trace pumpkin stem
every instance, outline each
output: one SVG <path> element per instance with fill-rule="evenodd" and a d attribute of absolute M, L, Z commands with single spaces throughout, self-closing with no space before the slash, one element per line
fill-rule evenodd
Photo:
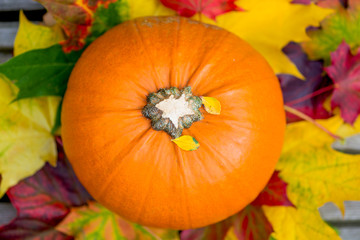
<path fill-rule="evenodd" d="M 168 133 L 173 139 L 180 137 L 184 128 L 188 128 L 193 124 L 191 123 L 204 119 L 199 109 L 202 105 L 202 101 L 200 97 L 192 95 L 191 87 L 186 87 L 181 90 L 175 87 L 167 89 L 161 89 L 155 93 L 152 93 L 147 96 L 147 104 L 142 111 L 143 116 L 151 119 L 151 125 L 154 130 L 160 131 L 162 130 Z"/>

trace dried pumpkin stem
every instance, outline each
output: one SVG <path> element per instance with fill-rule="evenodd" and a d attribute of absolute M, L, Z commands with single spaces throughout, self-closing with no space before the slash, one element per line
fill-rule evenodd
<path fill-rule="evenodd" d="M 142 111 L 143 116 L 151 119 L 151 125 L 154 130 L 160 131 L 162 130 L 168 133 L 173 139 L 180 137 L 184 128 L 188 128 L 195 122 L 204 119 L 199 109 L 202 105 L 202 101 L 200 97 L 192 95 L 191 87 L 186 87 L 181 90 L 175 87 L 167 89 L 161 89 L 155 93 L 152 93 L 147 96 L 147 104 Z"/>

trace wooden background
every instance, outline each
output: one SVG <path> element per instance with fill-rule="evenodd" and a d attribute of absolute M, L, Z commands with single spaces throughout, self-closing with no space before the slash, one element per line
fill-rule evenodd
<path fill-rule="evenodd" d="M 12 52 L 13 44 L 18 26 L 19 9 L 23 9 L 27 17 L 34 22 L 41 21 L 41 16 L 46 12 L 41 5 L 31 0 L 0 0 L 0 63 L 3 63 L 12 57 Z M 338 229 L 343 240 L 360 240 L 360 202 L 349 201 L 345 202 L 346 210 L 344 217 L 343 217 L 338 209 L 331 203 L 326 204 L 319 209 L 321 216 L 332 226 Z M 8 222 L 16 216 L 16 211 L 8 201 L 6 197 L 0 200 L 0 225 Z M 317 239 L 309 239 L 313 240 Z"/>

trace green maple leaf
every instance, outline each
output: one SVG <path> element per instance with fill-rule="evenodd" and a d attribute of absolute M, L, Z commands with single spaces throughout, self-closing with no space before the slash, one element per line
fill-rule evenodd
<path fill-rule="evenodd" d="M 350 46 L 352 50 L 356 50 L 360 45 L 360 9 L 353 6 L 346 10 L 342 8 L 338 9 L 335 14 L 331 15 L 324 20 L 321 24 L 321 28 L 313 30 L 308 31 L 309 36 L 311 37 L 311 41 L 308 41 L 303 44 L 304 49 L 309 55 L 310 59 L 324 59 L 328 64 L 330 60 L 330 53 L 336 50 L 339 44 L 344 40 Z"/>
<path fill-rule="evenodd" d="M 77 239 L 137 239 L 141 240 L 156 239 L 171 239 L 175 240 L 179 238 L 178 232 L 174 230 L 168 230 L 145 227 L 138 224 L 132 223 L 124 219 L 103 207 L 103 206 L 96 202 L 90 202 L 88 206 L 71 208 L 72 209 L 68 216 L 56 227 L 57 230 L 69 235 L 73 236 Z"/>

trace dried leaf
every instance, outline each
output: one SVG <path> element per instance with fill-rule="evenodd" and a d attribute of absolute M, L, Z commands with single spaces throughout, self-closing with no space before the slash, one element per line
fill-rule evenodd
<path fill-rule="evenodd" d="M 19 22 L 19 28 L 15 39 L 14 46 L 14 55 L 16 56 L 23 53 L 31 50 L 36 49 L 46 48 L 58 43 L 64 39 L 64 37 L 61 28 L 57 25 L 50 27 L 40 25 L 31 23 L 26 17 L 22 11 L 20 11 Z"/>
<path fill-rule="evenodd" d="M 243 9 L 239 7 L 235 4 L 235 0 L 160 0 L 163 5 L 174 10 L 181 16 L 187 17 L 191 17 L 198 13 L 201 13 L 213 20 L 219 15 L 232 11 L 242 11 Z"/>
<path fill-rule="evenodd" d="M 179 239 L 177 231 L 173 230 L 165 230 L 145 227 L 127 221 L 102 206 L 96 202 L 90 202 L 87 206 L 76 208 L 72 208 L 70 213 L 56 228 L 57 230 L 69 235 L 73 236 L 77 239 L 137 239 L 141 240 L 154 239 Z"/>
<path fill-rule="evenodd" d="M 52 97 L 23 100 L 11 103 L 17 95 L 17 90 L 16 86 L 6 79 L 0 77 L 0 169 L 0 173 L 2 177 L 0 188 L 0 198 L 6 192 L 8 188 L 15 185 L 21 180 L 32 175 L 41 168 L 47 161 L 54 165 L 56 164 L 56 148 L 54 139 L 51 133 L 55 118 L 56 111 L 60 100 L 58 97 Z"/>
<path fill-rule="evenodd" d="M 220 114 L 221 110 L 221 105 L 219 101 L 215 98 L 211 97 L 201 97 L 203 105 L 204 105 L 206 111 L 211 114 L 218 115 Z"/>
<path fill-rule="evenodd" d="M 360 49 L 356 55 L 352 55 L 349 46 L 343 41 L 339 46 L 337 50 L 331 54 L 331 66 L 326 67 L 325 70 L 331 78 L 335 84 L 335 88 L 333 94 L 331 98 L 331 106 L 332 110 L 339 107 L 341 112 L 341 116 L 345 122 L 352 124 L 354 123 L 360 112 L 360 80 L 359 76 L 360 66 Z"/>
<path fill-rule="evenodd" d="M 308 57 L 303 51 L 300 45 L 292 42 L 287 45 L 283 50 L 284 52 L 298 68 L 305 78 L 305 81 L 294 76 L 283 74 L 278 75 L 282 89 L 285 105 L 287 105 L 298 110 L 314 119 L 325 119 L 333 116 L 324 107 L 324 103 L 331 94 L 333 89 L 332 82 L 328 77 L 324 76 L 323 71 L 323 61 L 309 61 Z M 286 114 L 287 118 L 287 122 L 292 122 L 304 120 L 288 112 Z"/>
<path fill-rule="evenodd" d="M 177 146 L 186 151 L 193 151 L 199 148 L 200 146 L 200 145 L 196 139 L 188 135 L 184 135 L 170 141 L 173 141 Z"/>
<path fill-rule="evenodd" d="M 26 179 L 8 190 L 7 194 L 13 205 L 17 210 L 17 214 L 16 218 L 6 225 L 0 226 L 0 239 L 6 240 L 23 239 L 46 239 L 69 240 L 73 238 L 55 230 L 55 226 L 70 212 L 70 207 L 83 205 L 92 198 L 85 190 L 77 179 L 69 163 L 66 159 L 61 145 L 57 145 L 59 154 L 56 169 L 48 164 L 33 176 Z"/>
<path fill-rule="evenodd" d="M 85 42 L 86 37 L 90 34 L 90 29 L 93 23 L 94 19 L 94 14 L 99 6 L 107 7 L 111 3 L 117 2 L 114 0 L 94 0 L 90 1 L 86 0 L 69 0 L 65 1 L 61 0 L 35 0 L 42 4 L 50 12 L 60 25 L 66 34 L 67 38 L 62 44 L 65 52 L 82 49 L 85 45 L 86 41 Z"/>

